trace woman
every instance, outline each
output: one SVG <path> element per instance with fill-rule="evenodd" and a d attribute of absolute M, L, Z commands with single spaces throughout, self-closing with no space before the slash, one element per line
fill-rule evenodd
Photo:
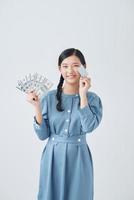
<path fill-rule="evenodd" d="M 39 100 L 38 96 L 33 91 L 27 95 L 27 100 L 34 105 L 35 109 L 34 124 L 34 129 L 40 140 L 48 139 L 47 143 L 42 153 L 41 160 L 39 185 L 38 200 L 93 200 L 94 192 L 93 162 L 91 153 L 88 145 L 86 141 L 86 137 L 87 133 L 91 133 L 99 125 L 102 118 L 102 105 L 100 97 L 95 92 L 88 91 L 91 86 L 91 79 L 88 77 L 81 77 L 78 70 L 81 64 L 86 68 L 86 63 L 83 54 L 78 49 L 70 48 L 63 51 L 59 57 L 58 62 L 59 71 L 61 75 L 59 83 L 56 89 L 50 91 Z"/>

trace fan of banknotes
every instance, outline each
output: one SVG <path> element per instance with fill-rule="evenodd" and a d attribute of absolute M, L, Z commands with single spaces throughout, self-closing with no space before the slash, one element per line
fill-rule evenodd
<path fill-rule="evenodd" d="M 27 75 L 23 78 L 24 79 L 18 80 L 16 88 L 26 93 L 33 91 L 40 97 L 45 93 L 46 94 L 50 89 L 53 85 L 53 83 L 45 77 L 41 75 L 40 75 L 37 73 L 31 74 L 31 73 Z"/>

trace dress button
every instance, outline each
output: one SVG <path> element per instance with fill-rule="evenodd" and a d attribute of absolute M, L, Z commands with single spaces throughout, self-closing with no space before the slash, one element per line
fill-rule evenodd
<path fill-rule="evenodd" d="M 66 119 L 66 122 L 70 121 L 68 120 L 70 119 Z"/>
<path fill-rule="evenodd" d="M 67 111 L 70 113 L 70 110 Z"/>
<path fill-rule="evenodd" d="M 75 95 L 78 96 L 78 94 Z"/>
<path fill-rule="evenodd" d="M 82 140 L 79 138 L 78 141 L 79 142 Z"/>
<path fill-rule="evenodd" d="M 69 131 L 67 130 L 69 129 L 65 129 L 65 132 Z"/>
<path fill-rule="evenodd" d="M 54 137 L 51 139 L 54 140 Z"/>

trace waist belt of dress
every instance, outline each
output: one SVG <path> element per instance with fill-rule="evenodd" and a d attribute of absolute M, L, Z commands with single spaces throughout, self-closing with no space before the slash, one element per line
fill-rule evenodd
<path fill-rule="evenodd" d="M 84 135 L 68 136 L 70 137 L 66 136 L 60 136 L 55 134 L 51 134 L 50 138 L 49 136 L 49 141 L 54 142 L 58 142 L 69 143 L 82 144 L 86 144 L 86 136 Z"/>

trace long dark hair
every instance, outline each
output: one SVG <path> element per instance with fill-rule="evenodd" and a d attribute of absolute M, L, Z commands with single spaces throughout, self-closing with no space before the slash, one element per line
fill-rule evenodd
<path fill-rule="evenodd" d="M 86 68 L 86 64 L 85 59 L 83 55 L 80 50 L 73 48 L 67 48 L 69 49 L 65 49 L 60 55 L 58 59 L 58 66 L 60 66 L 63 60 L 68 57 L 73 55 L 77 56 L 80 60 L 81 64 L 85 66 Z M 60 77 L 59 85 L 58 83 L 56 97 L 58 102 L 56 106 L 57 110 L 61 112 L 65 110 L 62 107 L 62 100 L 61 96 L 62 92 L 62 86 L 64 82 L 64 79 L 62 75 Z"/>

